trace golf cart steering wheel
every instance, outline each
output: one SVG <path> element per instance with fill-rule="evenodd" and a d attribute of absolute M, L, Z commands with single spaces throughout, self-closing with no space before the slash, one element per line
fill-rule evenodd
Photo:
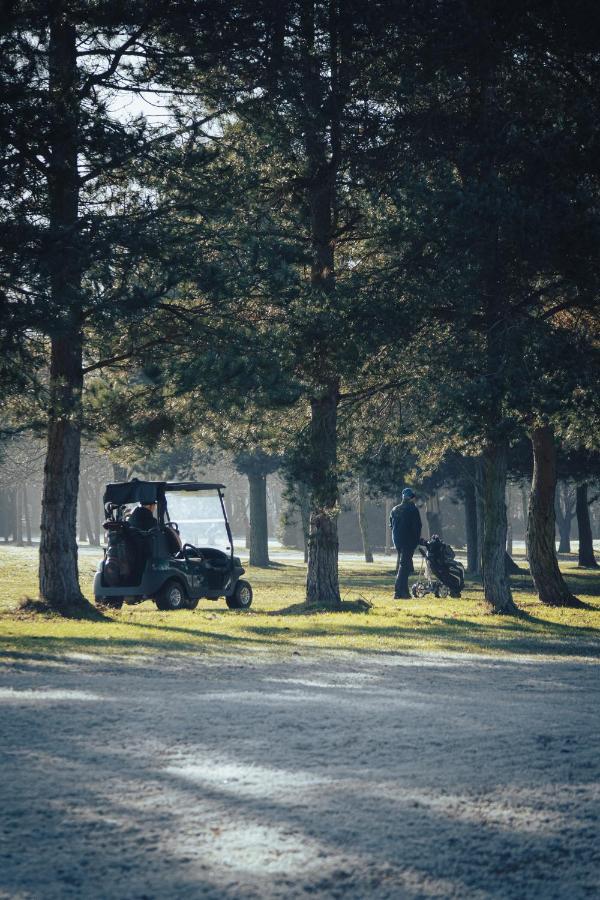
<path fill-rule="evenodd" d="M 189 543 L 184 543 L 182 547 L 182 553 L 185 558 L 192 557 L 201 557 L 201 555 L 195 546 Z"/>

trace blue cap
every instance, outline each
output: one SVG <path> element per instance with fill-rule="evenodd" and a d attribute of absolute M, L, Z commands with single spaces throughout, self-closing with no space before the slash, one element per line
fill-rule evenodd
<path fill-rule="evenodd" d="M 412 489 L 408 487 L 402 490 L 402 498 L 405 499 L 414 499 L 416 496 L 415 492 Z"/>

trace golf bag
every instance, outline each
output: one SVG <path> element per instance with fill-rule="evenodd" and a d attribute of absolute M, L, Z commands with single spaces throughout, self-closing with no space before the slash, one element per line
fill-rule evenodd
<path fill-rule="evenodd" d="M 105 560 L 103 568 L 103 581 L 106 586 L 115 587 L 125 583 L 131 571 L 130 557 L 124 531 L 124 526 L 122 522 L 107 521 L 103 524 L 107 532 L 107 548 L 105 554 Z"/>
<path fill-rule="evenodd" d="M 411 593 L 415 596 L 423 596 L 431 592 L 440 597 L 450 596 L 459 598 L 464 585 L 464 568 L 455 558 L 454 552 L 450 546 L 442 541 L 438 535 L 433 535 L 429 541 L 422 541 L 419 550 L 424 559 L 427 578 L 424 582 L 420 580 L 412 586 Z"/>

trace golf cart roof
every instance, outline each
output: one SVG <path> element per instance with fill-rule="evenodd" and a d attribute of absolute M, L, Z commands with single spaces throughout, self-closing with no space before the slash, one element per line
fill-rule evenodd
<path fill-rule="evenodd" d="M 190 482 L 163 482 L 142 481 L 135 478 L 128 482 L 118 483 L 111 483 L 106 486 L 104 497 L 104 503 L 124 504 L 133 502 L 154 503 L 168 491 L 198 491 L 223 490 L 225 485 L 218 483 Z"/>
<path fill-rule="evenodd" d="M 220 490 L 225 489 L 225 485 L 218 483 L 190 482 L 165 482 L 164 487 L 165 491 L 197 491 Z"/>

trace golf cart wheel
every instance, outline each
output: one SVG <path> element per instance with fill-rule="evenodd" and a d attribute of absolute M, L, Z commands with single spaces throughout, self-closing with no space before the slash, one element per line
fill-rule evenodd
<path fill-rule="evenodd" d="M 183 587 L 179 581 L 172 579 L 167 581 L 156 598 L 156 604 L 158 609 L 162 611 L 173 611 L 188 608 L 188 601 Z"/>
<path fill-rule="evenodd" d="M 226 597 L 227 606 L 231 609 L 248 609 L 251 605 L 253 597 L 252 587 L 251 587 L 250 583 L 244 580 L 239 580 L 236 585 L 234 592 L 230 597 Z"/>
<path fill-rule="evenodd" d="M 416 599 L 422 598 L 426 595 L 427 591 L 425 587 L 422 582 L 417 582 L 411 586 L 410 592 L 412 597 Z"/>
<path fill-rule="evenodd" d="M 436 586 L 435 596 L 441 599 L 444 599 L 448 597 L 450 592 L 448 587 L 444 584 L 440 584 Z"/>
<path fill-rule="evenodd" d="M 124 600 L 123 597 L 95 597 L 95 602 L 96 606 L 100 609 L 106 609 L 119 610 L 122 608 Z"/>

